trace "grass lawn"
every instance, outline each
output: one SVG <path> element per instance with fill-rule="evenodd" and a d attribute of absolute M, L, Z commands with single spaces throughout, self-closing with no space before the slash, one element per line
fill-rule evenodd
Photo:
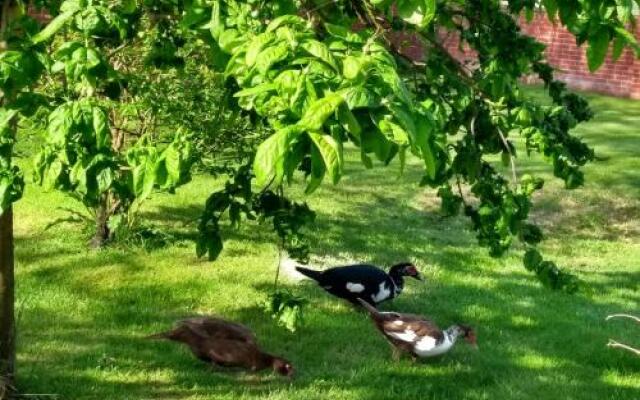
<path fill-rule="evenodd" d="M 577 274 L 588 284 L 585 292 L 574 296 L 544 290 L 522 266 L 518 247 L 503 259 L 492 259 L 478 246 L 465 218 L 442 219 L 433 190 L 418 187 L 421 167 L 413 162 L 402 177 L 396 170 L 361 168 L 355 151 L 347 154 L 347 175 L 338 186 L 325 186 L 307 199 L 318 214 L 313 234 L 315 266 L 328 266 L 351 261 L 368 261 L 385 265 L 410 258 L 426 276 L 426 283 L 408 281 L 404 295 L 383 308 L 429 315 L 444 327 L 459 320 L 477 327 L 479 352 L 461 342 L 450 354 L 427 362 L 392 361 L 389 347 L 365 316 L 308 283 L 287 282 L 293 291 L 310 299 L 305 326 L 294 335 L 277 326 L 260 308 L 271 288 L 277 261 L 274 237 L 253 223 L 227 232 L 226 247 L 218 263 L 197 260 L 191 240 L 195 221 L 207 195 L 221 183 L 201 176 L 172 196 L 157 196 L 145 207 L 145 219 L 178 238 L 171 246 L 151 252 L 113 248 L 97 252 L 87 250 L 81 227 L 64 223 L 45 231 L 47 224 L 66 215 L 58 206 L 80 209 L 76 202 L 58 193 L 47 193 L 32 185 L 16 208 L 19 353 L 19 389 L 25 393 L 57 394 L 59 399 L 422 399 L 640 399 L 640 358 L 605 346 L 610 337 L 640 346 L 640 326 L 629 321 L 603 321 L 608 312 L 640 312 L 640 103 L 591 95 L 597 118 L 578 131 L 595 148 L 601 160 L 586 168 L 587 187 L 566 193 L 540 160 L 521 160 L 520 170 L 548 176 L 545 192 L 538 198 L 535 219 L 547 228 L 543 254 Z M 268 350 L 291 359 L 299 373 L 292 383 L 267 374 L 221 373 L 210 369 L 177 344 L 141 339 L 145 335 L 168 328 L 175 319 L 195 314 L 218 314 L 250 325 Z"/>

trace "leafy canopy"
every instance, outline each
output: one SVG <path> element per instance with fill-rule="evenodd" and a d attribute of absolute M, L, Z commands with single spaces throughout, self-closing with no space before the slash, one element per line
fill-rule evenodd
<path fill-rule="evenodd" d="M 110 62 L 111 51 L 134 41 L 142 10 L 148 10 L 149 29 L 156 29 L 149 64 L 180 69 L 183 60 L 176 53 L 185 40 L 196 40 L 211 51 L 211 66 L 221 67 L 232 97 L 228 105 L 263 123 L 272 134 L 249 153 L 250 162 L 237 165 L 224 189 L 210 195 L 199 223 L 198 253 L 216 259 L 223 247 L 219 221 L 227 213 L 235 225 L 242 217 L 270 219 L 285 248 L 300 260 L 308 258 L 309 244 L 303 232 L 315 214 L 304 204 L 286 199 L 283 186 L 298 174 L 305 176 L 307 194 L 315 191 L 326 179 L 337 184 L 343 175 L 343 147 L 347 142 L 359 147 L 363 166 L 371 168 L 375 160 L 386 165 L 397 158 L 403 168 L 407 156 L 418 157 L 425 167 L 421 184 L 436 188 L 446 215 L 465 212 L 481 244 L 500 257 L 518 238 L 525 246 L 524 264 L 548 286 L 575 291 L 576 279 L 542 257 L 535 247 L 543 237 L 541 230 L 528 220 L 533 194 L 544 186 L 540 177 L 519 174 L 513 138 L 521 137 L 527 154 L 538 153 L 547 159 L 555 174 L 570 190 L 584 183 L 581 167 L 594 158 L 594 152 L 570 131 L 593 116 L 585 100 L 565 90 L 543 58 L 544 46 L 521 32 L 517 24 L 521 17 L 532 18 L 537 8 L 568 29 L 585 48 L 590 69 L 597 70 L 609 52 L 617 59 L 626 47 L 640 55 L 640 47 L 627 27 L 635 22 L 632 10 L 640 1 L 586 0 L 481 0 L 459 1 L 415 0 L 242 0 L 116 0 L 68 0 L 52 6 L 56 16 L 43 30 L 25 30 L 26 44 L 0 55 L 0 74 L 4 107 L 0 115 L 0 208 L 16 200 L 22 190 L 21 175 L 10 162 L 12 139 L 8 126 L 18 111 L 8 104 L 34 104 L 35 100 L 18 101 L 31 94 L 25 89 L 44 71 L 65 81 L 65 96 L 55 102 L 48 121 L 46 145 L 37 162 L 39 180 L 78 194 L 89 205 L 106 193 L 122 193 L 122 199 L 144 198 L 152 187 L 175 187 L 187 172 L 193 136 L 177 137 L 165 150 L 154 148 L 150 139 L 143 139 L 123 158 L 114 147 L 108 101 L 121 101 L 122 75 Z M 554 104 L 545 106 L 526 96 L 518 86 L 519 78 L 534 74 L 543 81 Z M 442 45 L 445 37 L 453 33 L 478 56 L 474 65 L 461 63 Z M 41 47 L 67 29 L 73 33 L 46 58 Z M 168 14 L 179 17 L 178 30 L 161 28 L 176 23 L 156 18 Z M 506 168 L 501 168 L 490 160 L 501 156 Z"/>
<path fill-rule="evenodd" d="M 397 157 L 403 167 L 409 153 L 424 162 L 423 184 L 438 188 L 444 212 L 454 215 L 462 210 L 469 217 L 479 240 L 495 257 L 503 254 L 517 237 L 526 247 L 525 266 L 550 287 L 576 290 L 576 278 L 559 270 L 553 262 L 545 261 L 534 246 L 542 239 L 542 230 L 528 221 L 532 195 L 544 185 L 539 177 L 518 174 L 515 160 L 518 155 L 511 138 L 522 136 L 527 154 L 541 153 L 569 190 L 583 184 L 584 178 L 580 168 L 594 157 L 593 151 L 569 131 L 579 123 L 588 120 L 592 115 L 585 100 L 565 90 L 565 86 L 554 79 L 552 69 L 543 58 L 544 46 L 521 32 L 517 22 L 522 14 L 531 19 L 538 5 L 573 33 L 578 44 L 587 43 L 587 57 L 592 71 L 601 66 L 612 42 L 614 59 L 628 46 L 640 55 L 640 48 L 625 26 L 633 21 L 633 2 L 595 1 L 509 1 L 485 0 L 453 1 L 418 0 L 297 1 L 213 0 L 208 28 L 217 45 L 217 57 L 227 60 L 224 75 L 238 86 L 235 95 L 239 107 L 259 115 L 274 131 L 257 149 L 252 165 L 254 189 L 264 191 L 279 187 L 300 171 L 306 176 L 306 193 L 312 192 L 327 178 L 336 184 L 343 174 L 343 145 L 349 141 L 360 149 L 363 166 L 371 168 L 374 158 L 386 165 Z M 543 105 L 527 97 L 518 87 L 520 77 L 535 74 L 544 82 L 554 105 Z M 471 67 L 455 59 L 442 44 L 445 36 L 452 33 L 477 54 L 477 63 Z M 221 248 L 217 229 L 202 232 L 200 249 L 216 240 L 209 257 L 216 258 Z M 506 174 L 489 160 L 491 155 L 500 155 L 512 172 Z M 470 195 L 464 196 L 461 186 L 469 186 Z M 208 218 L 206 212 L 202 222 L 219 220 Z"/>

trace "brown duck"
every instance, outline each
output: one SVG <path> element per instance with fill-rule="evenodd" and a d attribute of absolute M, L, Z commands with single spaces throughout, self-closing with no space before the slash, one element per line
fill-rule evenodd
<path fill-rule="evenodd" d="M 407 314 L 392 312 L 381 312 L 363 300 L 357 299 L 369 313 L 376 327 L 394 347 L 394 355 L 396 359 L 399 355 L 398 350 L 410 353 L 414 359 L 437 356 L 448 352 L 455 344 L 458 338 L 462 337 L 475 348 L 477 348 L 475 331 L 466 325 L 455 324 L 443 331 L 433 322 L 419 315 Z"/>
<path fill-rule="evenodd" d="M 269 368 L 282 376 L 293 377 L 294 369 L 290 362 L 282 358 L 263 352 L 258 345 L 255 336 L 251 330 L 243 325 L 218 318 L 210 317 L 198 317 L 179 321 L 174 329 L 149 336 L 150 339 L 166 339 L 186 344 L 198 359 L 222 367 L 240 367 L 254 372 Z"/>

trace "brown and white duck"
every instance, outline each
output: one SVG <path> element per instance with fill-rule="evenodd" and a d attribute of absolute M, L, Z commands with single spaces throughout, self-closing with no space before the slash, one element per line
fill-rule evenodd
<path fill-rule="evenodd" d="M 399 355 L 398 351 L 403 351 L 411 354 L 413 358 L 424 358 L 436 356 L 446 353 L 454 346 L 458 338 L 462 337 L 475 348 L 477 348 L 475 332 L 470 326 L 455 324 L 443 331 L 433 322 L 419 315 L 390 312 L 381 312 L 363 300 L 358 300 L 369 313 L 376 327 L 394 347 L 394 355 L 397 359 Z"/>
<path fill-rule="evenodd" d="M 258 346 L 254 333 L 247 327 L 237 323 L 214 317 L 198 317 L 179 321 L 174 329 L 148 336 L 151 339 L 165 339 L 186 344 L 198 359 L 222 367 L 240 367 L 254 372 L 269 368 L 282 376 L 293 377 L 294 369 L 290 362 L 283 358 L 265 352 Z"/>

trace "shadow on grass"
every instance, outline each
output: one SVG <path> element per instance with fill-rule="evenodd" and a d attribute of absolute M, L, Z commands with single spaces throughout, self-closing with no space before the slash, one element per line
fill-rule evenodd
<path fill-rule="evenodd" d="M 72 292 L 82 291 L 93 303 L 90 314 L 66 318 L 64 310 L 33 308 L 20 320 L 22 345 L 45 346 L 46 350 L 37 354 L 29 351 L 22 363 L 27 380 L 18 383 L 32 391 L 61 393 L 61 398 L 115 398 L 125 392 L 129 398 L 144 399 L 179 398 L 194 395 L 206 396 L 263 397 L 282 391 L 301 394 L 310 389 L 329 392 L 337 387 L 347 388 L 363 399 L 410 397 L 454 398 L 477 397 L 488 391 L 504 391 L 503 382 L 513 382 L 514 374 L 525 386 L 508 388 L 516 397 L 526 386 L 536 391 L 547 385 L 547 377 L 572 382 L 572 387 L 562 389 L 578 398 L 608 398 L 614 389 L 620 398 L 634 398 L 634 389 L 610 385 L 601 379 L 603 371 L 625 371 L 638 367 L 635 360 L 603 347 L 609 337 L 622 334 L 618 327 L 604 325 L 602 317 L 611 311 L 612 304 L 595 304 L 587 298 L 547 292 L 526 283 L 530 277 L 524 273 L 506 276 L 497 272 L 483 271 L 488 285 L 462 280 L 443 285 L 408 283 L 406 293 L 393 302 L 384 305 L 384 309 L 425 314 L 433 317 L 443 326 L 462 321 L 474 324 L 479 332 L 480 351 L 475 352 L 460 344 L 450 355 L 415 365 L 406 358 L 397 363 L 391 361 L 389 348 L 375 330 L 365 314 L 354 310 L 352 306 L 330 297 L 313 284 L 290 285 L 290 289 L 310 299 L 306 325 L 294 335 L 275 326 L 257 305 L 234 309 L 228 317 L 249 324 L 256 332 L 266 350 L 289 358 L 299 370 L 298 378 L 292 383 L 263 374 L 255 375 L 216 372 L 194 358 L 185 348 L 175 343 L 144 340 L 143 335 L 166 329 L 176 320 L 192 314 L 203 303 L 191 296 L 209 291 L 210 281 L 176 281 L 170 285 L 134 280 L 116 280 L 112 285 L 90 286 L 85 282 L 56 275 L 39 276 L 36 270 L 30 279 L 54 279 L 62 289 Z M 438 251 L 437 259 L 447 260 L 448 272 L 451 276 L 477 273 L 470 256 L 454 249 Z M 620 273 L 615 276 L 602 275 L 604 285 L 637 278 Z M 405 236 L 395 251 L 409 251 L 418 239 Z M 117 259 L 121 271 L 139 268 L 136 261 L 125 258 Z M 266 295 L 273 289 L 271 285 L 257 283 L 253 289 Z M 81 268 L 100 269 L 99 262 L 89 257 Z M 57 264 L 59 270 L 81 272 L 69 265 Z M 371 257 L 381 259 L 389 256 L 381 251 Z M 525 397 L 533 398 L 531 393 L 520 393 Z M 52 332 L 46 328 L 55 323 Z"/>
<path fill-rule="evenodd" d="M 187 266 L 196 258 L 183 259 L 194 252 L 172 248 L 147 254 L 114 249 L 97 252 L 84 251 L 75 233 L 62 229 L 16 240 L 20 264 L 19 297 L 25 311 L 20 313 L 20 386 L 26 392 L 59 393 L 61 398 L 78 399 L 108 398 L 169 399 L 197 396 L 239 398 L 261 397 L 306 398 L 348 397 L 362 399 L 434 398 L 545 398 L 552 392 L 559 398 L 638 398 L 635 387 L 611 383 L 606 374 L 634 374 L 639 362 L 625 354 L 604 348 L 609 337 L 634 337 L 634 327 L 604 323 L 604 317 L 624 304 L 639 304 L 640 272 L 580 271 L 598 297 L 574 296 L 542 290 L 526 272 L 504 272 L 511 259 L 495 261 L 479 249 L 463 218 L 441 219 L 432 195 L 416 198 L 419 170 L 411 168 L 398 184 L 381 185 L 380 170 L 363 171 L 351 160 L 345 167 L 354 171 L 340 186 L 323 188 L 308 200 L 319 215 L 311 233 L 314 254 L 331 263 L 336 256 L 386 265 L 409 258 L 429 277 L 426 285 L 409 280 L 402 296 L 382 308 L 428 315 L 444 327 L 456 322 L 468 322 L 478 329 L 480 351 L 475 352 L 461 344 L 444 357 L 415 365 L 407 359 L 391 362 L 389 347 L 375 330 L 366 315 L 333 298 L 311 283 L 288 285 L 291 290 L 311 300 L 306 325 L 293 335 L 276 326 L 258 305 L 272 289 L 255 264 L 242 271 L 244 263 L 267 258 L 263 250 L 274 242 L 272 234 L 250 222 L 240 230 L 224 229 L 229 244 L 221 258 L 233 258 L 240 267 L 229 273 L 218 263 L 205 273 Z M 142 336 L 169 328 L 175 320 L 204 311 L 218 312 L 253 327 L 266 350 L 290 358 L 299 371 L 298 379 L 291 383 L 269 376 L 216 372 L 194 358 L 185 348 L 173 343 L 144 340 Z M 551 213 L 538 215 L 551 226 L 578 225 L 566 237 L 574 240 L 595 226 L 634 220 L 639 205 L 601 202 L 601 197 L 590 196 L 587 221 L 581 224 L 576 214 L 561 215 L 566 206 L 555 194 L 539 199 L 539 205 Z M 184 241 L 193 239 L 201 204 L 190 203 L 178 206 L 159 206 L 142 217 Z M 630 176 L 598 182 L 601 191 L 627 185 L 640 187 L 637 171 L 625 171 Z M 598 231 L 617 241 L 629 234 L 608 228 Z M 635 137 L 624 137 L 624 146 L 640 145 Z M 231 298 L 221 307 L 217 291 Z M 549 171 L 547 166 L 533 165 L 529 171 Z M 175 265 L 164 265 L 165 257 L 174 258 Z M 56 237 L 68 234 L 68 241 Z"/>

